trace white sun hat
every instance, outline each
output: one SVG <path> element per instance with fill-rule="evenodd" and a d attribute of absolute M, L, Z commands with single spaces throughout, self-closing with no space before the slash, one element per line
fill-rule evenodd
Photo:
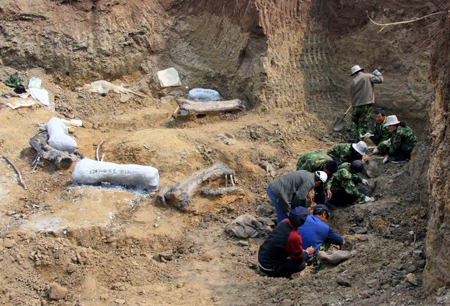
<path fill-rule="evenodd" d="M 352 146 L 357 152 L 363 156 L 365 155 L 365 152 L 367 148 L 367 144 L 363 141 L 359 141 L 358 143 L 353 143 Z"/>
<path fill-rule="evenodd" d="M 362 68 L 358 65 L 356 65 L 351 68 L 352 72 L 351 76 L 352 74 L 352 76 L 356 73 L 360 71 L 364 71 L 364 68 Z"/>
<path fill-rule="evenodd" d="M 400 122 L 397 117 L 396 115 L 391 115 L 386 118 L 386 123 L 383 125 L 386 126 L 395 125 L 400 123 Z"/>

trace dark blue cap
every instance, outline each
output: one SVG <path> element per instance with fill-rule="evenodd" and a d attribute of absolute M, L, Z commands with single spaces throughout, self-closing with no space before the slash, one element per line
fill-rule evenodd
<path fill-rule="evenodd" d="M 306 220 L 306 219 L 309 214 L 308 210 L 304 207 L 300 206 L 295 208 L 290 211 L 289 219 L 293 227 L 297 228 L 298 227 L 302 226 Z"/>

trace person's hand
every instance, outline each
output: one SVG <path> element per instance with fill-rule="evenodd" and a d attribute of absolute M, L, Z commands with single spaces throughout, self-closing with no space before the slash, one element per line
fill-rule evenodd
<path fill-rule="evenodd" d="M 370 197 L 366 196 L 365 195 L 364 202 L 368 203 L 366 202 L 370 202 L 374 201 L 374 199 Z"/>
<path fill-rule="evenodd" d="M 342 245 L 346 244 L 345 243 L 345 240 L 344 238 Z"/>
<path fill-rule="evenodd" d="M 328 199 L 331 199 L 332 198 L 332 194 L 331 190 L 327 190 L 327 195 Z"/>
<path fill-rule="evenodd" d="M 391 140 L 390 138 L 387 142 L 388 145 L 391 146 Z"/>
<path fill-rule="evenodd" d="M 388 157 L 387 155 L 383 160 L 383 163 L 386 164 L 387 163 L 389 158 Z"/>
<path fill-rule="evenodd" d="M 367 187 L 369 184 L 369 183 L 367 179 L 362 179 L 362 184 L 366 185 Z"/>
<path fill-rule="evenodd" d="M 363 135 L 361 133 L 360 138 L 370 137 L 375 135 L 369 132 L 368 132 Z"/>
<path fill-rule="evenodd" d="M 306 250 L 309 256 L 310 255 L 314 254 L 314 248 L 312 247 L 308 247 L 310 248 L 306 248 L 308 249 Z"/>
<path fill-rule="evenodd" d="M 311 200 L 311 205 L 309 206 L 313 207 L 317 205 L 317 203 L 316 203 L 312 201 Z"/>

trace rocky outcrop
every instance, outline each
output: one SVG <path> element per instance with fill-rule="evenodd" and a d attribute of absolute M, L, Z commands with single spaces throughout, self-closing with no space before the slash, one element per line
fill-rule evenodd
<path fill-rule="evenodd" d="M 431 107 L 429 113 L 431 128 L 431 156 L 429 174 L 430 200 L 430 218 L 428 228 L 427 245 L 426 249 L 427 261 L 425 272 L 425 285 L 428 290 L 434 290 L 440 287 L 449 286 L 450 282 L 449 278 L 450 262 L 448 254 L 450 253 L 450 163 L 450 118 L 449 114 L 450 108 L 450 78 L 449 74 L 450 62 L 450 19 L 448 14 L 443 14 L 439 26 L 439 30 L 433 40 L 433 52 L 431 58 L 431 65 L 432 79 L 436 89 L 436 98 Z M 442 10 L 448 11 L 450 7 L 449 1 L 442 1 Z"/>

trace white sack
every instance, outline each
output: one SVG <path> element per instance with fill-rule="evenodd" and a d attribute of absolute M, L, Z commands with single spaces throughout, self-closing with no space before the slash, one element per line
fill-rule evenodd
<path fill-rule="evenodd" d="M 47 131 L 49 135 L 49 139 L 48 144 L 55 149 L 62 151 L 67 151 L 72 154 L 77 148 L 77 144 L 75 140 L 68 135 L 68 130 L 64 123 L 58 118 L 54 117 L 46 124 Z"/>
<path fill-rule="evenodd" d="M 167 69 L 163 70 L 157 72 L 157 76 L 161 87 L 181 86 L 181 82 L 177 70 L 172 67 Z"/>
<path fill-rule="evenodd" d="M 211 89 L 195 88 L 191 90 L 190 89 L 187 99 L 193 101 L 217 101 L 222 99 L 220 95 L 217 91 Z"/>
<path fill-rule="evenodd" d="M 95 184 L 103 182 L 109 182 L 113 184 L 141 186 L 151 191 L 155 191 L 158 189 L 159 179 L 159 173 L 157 169 L 153 167 L 130 164 L 118 164 L 107 162 L 96 161 L 86 158 L 77 163 L 72 174 L 72 178 L 75 183 L 82 184 Z"/>
<path fill-rule="evenodd" d="M 47 106 L 50 104 L 49 98 L 49 94 L 47 90 L 43 89 L 35 88 L 29 88 L 30 93 L 33 98 L 39 101 L 43 104 Z"/>

